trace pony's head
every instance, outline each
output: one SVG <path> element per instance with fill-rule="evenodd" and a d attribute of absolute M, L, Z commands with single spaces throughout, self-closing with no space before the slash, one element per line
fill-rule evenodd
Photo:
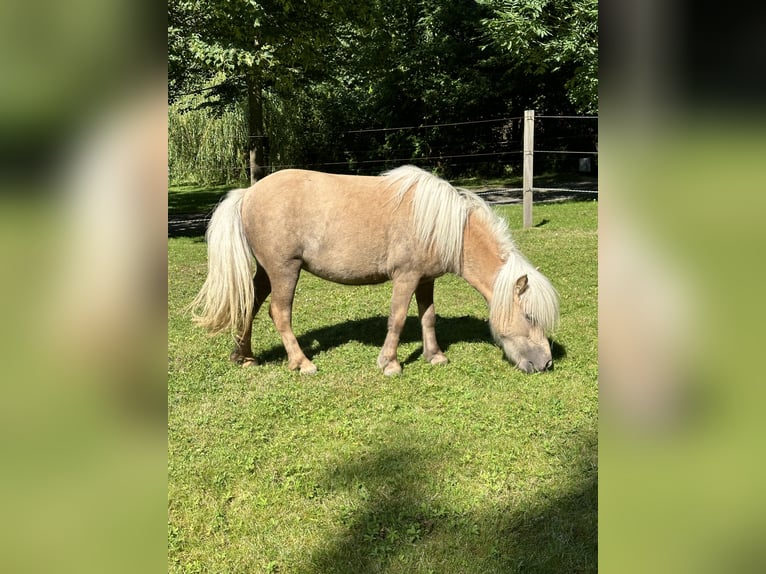
<path fill-rule="evenodd" d="M 558 297 L 556 291 L 545 277 L 532 267 L 519 277 L 513 265 L 506 264 L 498 275 L 490 308 L 490 324 L 494 338 L 503 351 L 508 360 L 525 373 L 531 373 L 549 370 L 553 364 L 551 348 L 547 333 L 554 328 L 558 318 Z"/>

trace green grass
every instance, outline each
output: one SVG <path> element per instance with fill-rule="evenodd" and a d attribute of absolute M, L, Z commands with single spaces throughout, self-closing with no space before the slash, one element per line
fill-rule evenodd
<path fill-rule="evenodd" d="M 562 320 L 554 339 L 555 371 L 529 376 L 511 368 L 489 336 L 486 303 L 465 282 L 449 275 L 436 281 L 437 335 L 451 362 L 442 368 L 423 364 L 414 303 L 398 350 L 405 369 L 401 377 L 385 378 L 374 364 L 384 335 L 391 286 L 349 287 L 328 283 L 303 273 L 296 295 L 294 325 L 301 344 L 318 367 L 319 374 L 307 378 L 288 371 L 280 340 L 265 311 L 255 318 L 253 348 L 262 365 L 247 370 L 229 363 L 230 337 L 210 337 L 193 326 L 183 309 L 204 280 L 206 255 L 201 238 L 169 239 L 169 371 L 168 494 L 169 572 L 390 573 L 595 572 L 597 543 L 597 345 L 596 202 L 535 205 L 535 228 L 521 231 L 521 206 L 498 208 L 510 221 L 517 244 L 551 279 L 561 294 Z"/>

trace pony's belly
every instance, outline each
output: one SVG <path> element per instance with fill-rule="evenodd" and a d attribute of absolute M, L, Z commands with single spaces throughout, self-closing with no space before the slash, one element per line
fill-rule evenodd
<path fill-rule="evenodd" d="M 357 269 L 345 268 L 341 266 L 334 266 L 330 267 L 304 262 L 303 269 L 320 278 L 337 283 L 347 285 L 359 285 L 378 284 L 388 281 L 390 278 L 385 274 L 376 270 L 368 269 Z"/>

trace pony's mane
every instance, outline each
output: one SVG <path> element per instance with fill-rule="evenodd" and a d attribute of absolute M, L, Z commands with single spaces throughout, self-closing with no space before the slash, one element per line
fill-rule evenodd
<path fill-rule="evenodd" d="M 468 216 L 471 211 L 484 203 L 480 198 L 470 191 L 456 189 L 446 181 L 412 165 L 405 165 L 381 174 L 387 179 L 387 186 L 398 186 L 393 197 L 397 207 L 408 193 L 412 195 L 412 216 L 416 234 L 423 245 L 438 254 L 446 269 L 459 274 L 462 268 L 462 251 L 464 231 Z"/>
<path fill-rule="evenodd" d="M 500 217 L 476 194 L 464 189 L 457 189 L 445 181 L 415 166 L 405 165 L 384 173 L 388 186 L 397 186 L 394 199 L 398 206 L 408 192 L 412 194 L 413 221 L 417 236 L 424 245 L 438 253 L 446 268 L 460 275 L 462 268 L 462 256 L 464 231 L 468 216 L 472 212 L 478 214 L 487 225 L 497 242 L 500 257 L 505 261 L 494 282 L 493 295 L 490 305 L 490 322 L 494 331 L 503 329 L 511 320 L 514 285 L 521 276 L 528 275 L 528 288 L 522 297 L 523 312 L 535 323 L 541 326 L 546 331 L 553 331 L 558 324 L 559 310 L 558 294 L 548 279 L 533 266 L 515 246 L 509 232 L 506 221 Z"/>
<path fill-rule="evenodd" d="M 526 274 L 528 281 L 528 286 L 521 298 L 522 309 L 532 322 L 541 326 L 547 333 L 556 329 L 559 318 L 559 299 L 557 291 L 546 277 L 528 261 L 515 245 L 511 237 L 506 220 L 497 215 L 486 203 L 477 197 L 480 203 L 474 207 L 474 212 L 480 215 L 496 239 L 500 256 L 505 262 L 494 280 L 492 300 L 490 304 L 490 324 L 494 333 L 510 323 L 512 314 L 513 290 L 519 278 Z"/>
<path fill-rule="evenodd" d="M 513 290 L 522 274 L 527 276 L 528 287 L 521 297 L 522 310 L 532 322 L 541 326 L 546 333 L 552 331 L 557 327 L 559 319 L 559 295 L 547 277 L 529 262 L 513 243 L 507 222 L 482 201 L 475 209 L 475 213 L 479 214 L 495 237 L 501 257 L 505 262 L 498 272 L 492 290 L 492 300 L 489 307 L 489 321 L 494 333 L 502 330 L 510 323 L 513 310 Z"/>
<path fill-rule="evenodd" d="M 515 285 L 519 278 L 526 274 L 528 281 L 528 287 L 521 297 L 522 310 L 531 322 L 540 326 L 547 332 L 553 331 L 557 326 L 559 318 L 559 300 L 557 291 L 546 277 L 527 260 L 515 247 L 496 276 L 493 288 L 492 300 L 490 304 L 490 325 L 495 336 L 502 333 L 505 327 L 510 324 L 513 306 L 513 298 Z"/>

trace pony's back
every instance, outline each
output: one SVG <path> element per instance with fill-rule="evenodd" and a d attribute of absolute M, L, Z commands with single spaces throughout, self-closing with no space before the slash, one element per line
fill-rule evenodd
<path fill-rule="evenodd" d="M 377 283 L 392 278 L 393 274 L 412 268 L 422 269 L 425 276 L 438 276 L 449 270 L 436 250 L 419 236 L 417 227 L 413 222 L 413 202 L 409 194 L 401 196 L 390 178 L 340 175 L 298 170 L 284 170 L 273 174 L 255 184 L 246 194 L 242 203 L 243 228 L 258 262 L 267 268 L 285 260 L 301 260 L 305 269 L 320 277 L 336 282 L 350 284 Z"/>

